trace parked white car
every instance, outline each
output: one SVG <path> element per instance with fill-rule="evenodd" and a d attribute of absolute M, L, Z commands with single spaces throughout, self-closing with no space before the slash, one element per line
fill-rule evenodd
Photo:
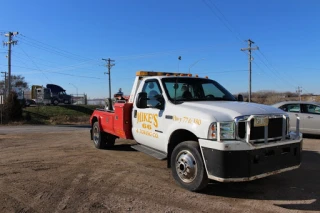
<path fill-rule="evenodd" d="M 286 102 L 281 102 L 273 105 L 274 107 L 279 108 L 285 111 L 289 114 L 290 121 L 290 125 L 291 129 L 295 129 L 296 127 L 296 118 L 300 116 L 300 132 L 310 134 L 315 134 L 320 135 L 320 103 L 315 102 L 297 101 L 288 101 Z"/>

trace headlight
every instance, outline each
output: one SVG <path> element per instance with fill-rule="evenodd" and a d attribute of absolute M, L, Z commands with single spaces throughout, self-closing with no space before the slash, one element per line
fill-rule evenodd
<path fill-rule="evenodd" d="M 220 125 L 220 139 L 235 139 L 235 123 L 233 122 L 223 122 L 219 123 Z"/>
<path fill-rule="evenodd" d="M 290 130 L 290 119 L 288 116 L 286 119 L 287 129 L 287 133 L 285 134 L 289 134 Z"/>
<path fill-rule="evenodd" d="M 235 139 L 235 123 L 233 122 L 215 122 L 210 125 L 208 133 L 208 139 L 216 139 L 220 141 L 221 140 L 231 139 Z"/>

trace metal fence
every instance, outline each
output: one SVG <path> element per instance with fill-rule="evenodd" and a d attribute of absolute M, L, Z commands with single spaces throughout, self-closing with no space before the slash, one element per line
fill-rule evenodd
<path fill-rule="evenodd" d="M 77 105 L 86 105 L 87 103 L 87 98 L 86 94 L 70 94 L 72 97 L 72 104 Z"/>
<path fill-rule="evenodd" d="M 105 104 L 105 99 L 88 99 L 87 102 L 88 105 L 99 105 L 104 106 Z"/>

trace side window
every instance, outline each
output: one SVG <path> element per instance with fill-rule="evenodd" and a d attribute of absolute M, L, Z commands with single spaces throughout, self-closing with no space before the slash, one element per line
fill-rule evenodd
<path fill-rule="evenodd" d="M 290 104 L 286 105 L 287 107 L 287 112 L 300 113 L 301 112 L 300 108 L 300 104 Z"/>
<path fill-rule="evenodd" d="M 193 86 L 185 83 L 181 83 L 177 82 L 178 83 L 172 82 L 168 82 L 167 81 L 166 86 L 168 90 L 169 96 L 172 98 L 177 97 L 177 99 L 191 99 L 194 97 L 195 97 Z"/>
<path fill-rule="evenodd" d="M 142 92 L 146 92 L 147 94 L 148 101 L 147 102 L 147 106 L 150 108 L 154 108 L 158 107 L 161 103 L 158 100 L 159 95 L 163 94 L 162 93 L 160 86 L 157 80 L 148 80 L 150 81 L 146 81 L 143 87 Z"/>
<path fill-rule="evenodd" d="M 320 114 L 320 106 L 315 105 L 311 104 L 305 104 L 303 108 L 305 110 L 302 110 L 306 113 L 316 114 Z"/>
<path fill-rule="evenodd" d="M 216 86 L 211 83 L 207 83 L 209 84 L 203 84 L 203 89 L 205 97 L 206 96 L 212 95 L 217 98 L 224 98 L 224 93 L 217 88 Z"/>
<path fill-rule="evenodd" d="M 280 106 L 279 108 L 284 111 L 288 112 L 288 105 L 282 105 L 284 106 Z"/>

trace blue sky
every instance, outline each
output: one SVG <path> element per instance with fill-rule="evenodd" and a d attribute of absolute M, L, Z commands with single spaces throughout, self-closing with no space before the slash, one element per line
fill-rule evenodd
<path fill-rule="evenodd" d="M 218 81 L 233 93 L 248 92 L 248 55 L 239 49 L 247 47 L 245 40 L 249 38 L 255 42 L 254 46 L 259 46 L 260 51 L 253 51 L 252 91 L 269 90 L 294 92 L 298 86 L 302 87 L 303 93 L 310 93 L 320 94 L 319 80 L 320 76 L 319 56 L 320 42 L 320 0 L 270 0 L 266 1 L 248 0 L 159 0 L 66 0 L 44 1 L 33 0 L 25 1 L 2 1 L 1 10 L 0 29 L 2 41 L 8 40 L 3 34 L 9 31 L 18 31 L 19 35 L 13 38 L 19 42 L 12 49 L 12 75 L 23 75 L 29 84 L 44 85 L 48 83 L 58 84 L 67 90 L 67 93 L 87 93 L 89 98 L 104 98 L 108 96 L 108 77 L 104 73 L 107 69 L 102 58 L 113 58 L 116 64 L 112 69 L 112 94 L 121 87 L 125 93 L 129 95 L 136 71 L 141 70 L 188 72 L 190 67 L 191 73 L 209 77 Z M 0 52 L 0 71 L 7 71 L 6 46 Z M 177 60 L 179 56 L 183 57 L 181 61 Z"/>

